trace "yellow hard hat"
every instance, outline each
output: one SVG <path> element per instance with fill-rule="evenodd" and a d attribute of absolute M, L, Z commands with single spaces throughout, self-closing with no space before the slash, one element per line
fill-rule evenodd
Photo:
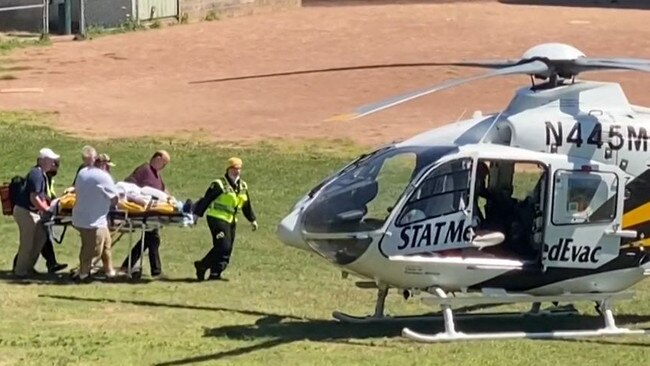
<path fill-rule="evenodd" d="M 242 168 L 242 161 L 240 158 L 236 157 L 230 157 L 232 158 L 228 159 L 228 164 L 227 168 L 234 167 Z"/>

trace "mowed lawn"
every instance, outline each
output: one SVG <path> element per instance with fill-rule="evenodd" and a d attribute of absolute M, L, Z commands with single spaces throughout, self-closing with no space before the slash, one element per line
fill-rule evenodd
<path fill-rule="evenodd" d="M 253 233 L 245 220 L 240 221 L 232 263 L 226 274 L 230 282 L 195 282 L 192 262 L 204 255 L 211 245 L 204 218 L 193 228 L 164 228 L 161 250 L 167 280 L 150 281 L 147 263 L 140 282 L 75 284 L 67 280 L 67 270 L 60 276 L 42 276 L 32 281 L 14 282 L 9 272 L 17 246 L 17 228 L 11 217 L 0 218 L 0 365 L 171 365 L 204 364 L 286 365 L 505 365 L 575 365 L 590 362 L 601 365 L 650 364 L 650 336 L 594 339 L 583 341 L 547 341 L 517 340 L 425 345 L 406 340 L 400 336 L 403 325 L 422 330 L 441 331 L 441 323 L 375 325 L 369 326 L 339 324 L 331 319 L 331 312 L 337 309 L 361 315 L 372 311 L 375 293 L 355 288 L 352 279 L 342 280 L 338 270 L 314 255 L 282 245 L 274 235 L 277 224 L 299 196 L 358 153 L 357 148 L 343 143 L 336 145 L 313 142 L 283 147 L 276 144 L 239 148 L 161 139 L 154 141 L 132 140 L 92 142 L 100 152 L 110 153 L 117 165 L 112 173 L 119 181 L 160 147 L 169 150 L 173 160 L 163 174 L 172 193 L 180 199 L 199 198 L 211 180 L 223 173 L 225 159 L 234 154 L 244 159 L 243 175 L 250 187 L 261 229 Z M 26 174 L 40 148 L 47 145 L 63 155 L 62 167 L 55 181 L 59 193 L 71 182 L 80 159 L 79 150 L 87 141 L 70 138 L 42 127 L 48 117 L 22 113 L 0 113 L 0 178 L 5 181 L 15 174 Z M 637 285 L 637 299 L 616 304 L 621 323 L 650 328 L 650 282 Z M 75 230 L 69 230 L 62 245 L 55 245 L 59 260 L 74 267 L 78 264 L 79 239 Z M 392 291 L 387 306 L 391 313 L 416 313 L 428 310 L 417 300 L 406 301 Z M 495 328 L 514 330 L 521 327 L 550 326 L 548 320 L 534 323 L 505 321 L 480 322 L 480 330 Z M 601 323 L 590 303 L 578 306 L 588 314 L 577 323 L 595 326 Z M 113 248 L 116 265 L 125 257 L 127 240 L 123 239 Z M 472 329 L 472 323 L 462 322 L 460 329 Z M 36 269 L 45 270 L 42 258 Z"/>

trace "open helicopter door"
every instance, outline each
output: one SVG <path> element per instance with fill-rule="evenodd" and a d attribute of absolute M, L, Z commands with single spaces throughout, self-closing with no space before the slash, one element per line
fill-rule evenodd
<path fill-rule="evenodd" d="M 554 267 L 595 269 L 618 257 L 621 237 L 635 236 L 635 233 L 621 230 L 625 180 L 624 173 L 615 165 L 601 165 L 600 168 L 588 165 L 576 166 L 572 161 L 553 167 L 546 220 L 546 227 L 542 257 L 543 268 Z"/>
<path fill-rule="evenodd" d="M 473 210 L 472 197 L 474 187 L 473 183 L 476 173 L 477 156 L 464 156 L 442 162 L 433 167 L 428 169 L 414 182 L 415 186 L 403 198 L 395 209 L 397 213 L 393 218 L 386 235 L 381 243 L 380 250 L 387 257 L 399 256 L 420 255 L 447 250 L 471 247 Z"/>

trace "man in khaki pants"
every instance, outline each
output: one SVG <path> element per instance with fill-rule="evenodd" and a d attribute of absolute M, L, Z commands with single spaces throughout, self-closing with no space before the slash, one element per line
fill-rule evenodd
<path fill-rule="evenodd" d="M 109 156 L 105 154 L 99 154 L 96 158 L 94 164 L 80 170 L 76 178 L 75 187 L 76 198 L 72 213 L 72 224 L 80 233 L 82 243 L 80 253 L 80 268 L 74 279 L 83 282 L 90 280 L 91 267 L 94 259 L 101 256 L 104 272 L 107 277 L 115 277 L 115 271 L 112 264 L 111 251 L 112 242 L 107 218 L 110 208 L 118 203 L 118 192 L 110 172 L 110 167 L 114 166 Z"/>
<path fill-rule="evenodd" d="M 13 216 L 19 228 L 20 236 L 20 242 L 13 273 L 18 277 L 24 277 L 34 272 L 34 267 L 40 254 L 47 237 L 43 223 L 40 219 L 40 215 L 49 209 L 46 196 L 47 190 L 45 174 L 55 168 L 55 161 L 61 157 L 48 148 L 44 148 L 39 151 L 37 163 L 28 174 L 22 192 L 15 199 L 15 204 L 13 212 Z"/>

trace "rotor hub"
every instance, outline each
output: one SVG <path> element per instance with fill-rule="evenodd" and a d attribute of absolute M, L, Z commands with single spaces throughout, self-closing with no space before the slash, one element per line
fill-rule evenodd
<path fill-rule="evenodd" d="M 533 47 L 527 50 L 523 55 L 523 59 L 537 59 L 541 58 L 556 61 L 571 61 L 581 57 L 585 57 L 585 54 L 576 48 L 570 45 L 561 43 L 545 43 Z"/>

